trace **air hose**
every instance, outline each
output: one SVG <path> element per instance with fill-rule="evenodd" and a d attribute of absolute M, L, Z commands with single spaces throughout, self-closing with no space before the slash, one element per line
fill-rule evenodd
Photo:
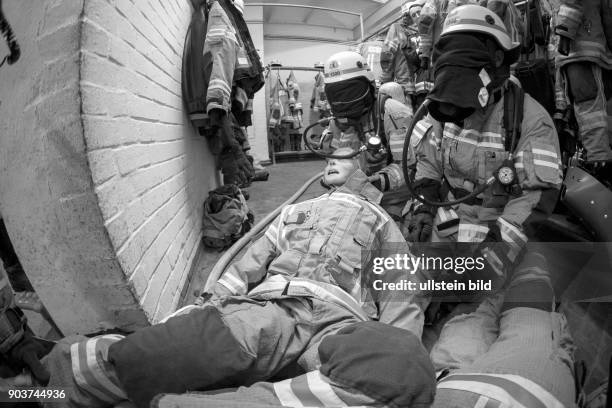
<path fill-rule="evenodd" d="M 280 206 L 261 220 L 247 233 L 229 248 L 221 257 L 214 266 L 208 277 L 204 288 L 204 292 L 210 292 L 217 281 L 231 262 L 236 256 L 252 239 L 269 225 L 280 213 L 285 206 L 293 203 L 315 182 L 319 181 L 323 175 L 323 172 L 319 172 L 305 183 L 302 187 Z"/>
<path fill-rule="evenodd" d="M 411 180 L 408 168 L 407 162 L 411 136 L 417 123 L 425 116 L 428 111 L 428 105 L 432 102 L 428 99 L 426 99 L 416 112 L 406 134 L 403 147 L 402 158 L 402 170 L 406 185 L 411 195 L 420 202 L 427 205 L 437 207 L 444 207 L 458 204 L 474 198 L 486 190 L 486 189 L 497 180 L 493 176 L 488 179 L 486 183 L 480 185 L 469 194 L 459 199 L 451 201 L 432 201 L 417 194 L 413 186 L 413 180 Z"/>
<path fill-rule="evenodd" d="M 303 133 L 303 140 L 306 147 L 312 152 L 316 155 L 324 159 L 328 158 L 335 159 L 349 159 L 353 158 L 361 153 L 362 149 L 356 151 L 352 153 L 347 154 L 337 155 L 329 153 L 323 153 L 314 148 L 308 136 L 309 131 L 314 127 L 318 125 L 327 126 L 334 116 L 325 118 L 319 120 L 306 127 Z"/>

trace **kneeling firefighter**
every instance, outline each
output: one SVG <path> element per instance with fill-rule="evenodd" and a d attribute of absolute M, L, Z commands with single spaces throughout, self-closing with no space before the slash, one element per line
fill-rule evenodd
<path fill-rule="evenodd" d="M 457 242 L 483 243 L 477 247 L 487 256 L 489 270 L 504 278 L 510 265 L 516 261 L 527 241 L 534 223 L 550 215 L 557 201 L 562 179 L 559 143 L 553 120 L 543 107 L 510 79 L 510 65 L 518 59 L 519 43 L 512 41 L 503 22 L 494 12 L 478 5 L 464 5 L 456 8 L 449 13 L 433 54 L 435 78 L 434 86 L 425 103 L 417 113 L 404 148 L 405 155 L 410 145 L 414 149 L 417 159 L 414 183 L 409 183 L 419 200 L 414 207 L 409 229 L 412 241 Z M 404 168 L 405 177 L 409 180 L 408 169 Z M 421 120 L 426 108 L 430 113 Z"/>
<path fill-rule="evenodd" d="M 380 114 L 377 110 L 377 104 L 375 78 L 366 61 L 358 52 L 344 51 L 333 55 L 326 61 L 324 71 L 325 93 L 332 112 L 332 117 L 316 122 L 304 130 L 304 139 L 306 146 L 316 154 L 323 157 L 347 158 L 359 155 L 371 183 L 384 192 L 398 188 L 403 184 L 403 180 L 400 166 L 393 162 L 393 157 L 379 120 Z M 331 139 L 328 146 L 333 150 L 343 147 L 350 147 L 355 153 L 340 157 L 314 149 L 308 135 L 309 130 L 318 123 L 329 124 L 327 135 Z"/>

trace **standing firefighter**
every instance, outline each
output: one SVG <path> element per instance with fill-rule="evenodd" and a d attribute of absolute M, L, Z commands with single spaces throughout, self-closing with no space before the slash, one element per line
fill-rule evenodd
<path fill-rule="evenodd" d="M 612 4 L 606 0 L 562 0 L 554 30 L 559 37 L 559 54 L 556 60 L 557 66 L 567 83 L 567 88 L 578 126 L 580 140 L 586 152 L 586 161 L 592 163 L 612 160 L 611 142 L 607 100 L 612 97 Z M 565 96 L 557 102 L 557 110 L 564 110 Z M 557 95 L 564 95 L 564 90 L 560 82 L 556 85 L 560 91 Z"/>
<path fill-rule="evenodd" d="M 380 78 L 381 85 L 387 82 L 396 82 L 402 85 L 406 94 L 412 96 L 415 92 L 415 74 L 418 67 L 418 58 L 415 44 L 412 40 L 416 33 L 416 25 L 422 4 L 421 0 L 405 2 L 401 8 L 402 19 L 400 23 L 395 23 L 390 26 L 383 44 L 380 60 L 383 72 Z"/>
<path fill-rule="evenodd" d="M 542 106 L 510 81 L 510 64 L 517 60 L 519 44 L 512 41 L 501 19 L 485 7 L 467 5 L 453 9 L 447 17 L 442 34 L 434 49 L 435 86 L 429 95 L 429 116 L 417 123 L 411 137 L 417 156 L 414 190 L 431 203 L 447 199 L 463 199 L 463 203 L 440 207 L 420 202 L 415 207 L 410 229 L 413 241 L 448 241 L 482 243 L 480 251 L 488 255 L 487 270 L 502 279 L 525 245 L 530 225 L 551 213 L 556 203 L 562 179 L 558 138 L 552 119 Z"/>

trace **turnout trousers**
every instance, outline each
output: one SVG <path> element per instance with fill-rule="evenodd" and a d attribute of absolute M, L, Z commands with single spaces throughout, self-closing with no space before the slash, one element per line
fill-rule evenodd
<path fill-rule="evenodd" d="M 101 407 L 112 406 L 128 398 L 140 407 L 147 407 L 155 395 L 162 393 L 182 393 L 195 390 L 211 390 L 248 385 L 273 378 L 292 376 L 316 369 L 319 363 L 318 346 L 322 339 L 346 326 L 364 320 L 345 308 L 321 299 L 309 297 L 282 297 L 278 299 L 260 300 L 242 296 L 228 296 L 214 299 L 201 306 L 192 306 L 178 312 L 164 322 L 138 331 L 126 337 L 110 335 L 57 345 L 44 362 L 51 372 L 49 387 L 58 386 L 67 389 L 71 407 Z"/>

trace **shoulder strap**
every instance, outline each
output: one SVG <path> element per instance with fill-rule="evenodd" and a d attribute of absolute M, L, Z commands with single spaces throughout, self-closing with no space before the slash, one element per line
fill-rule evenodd
<path fill-rule="evenodd" d="M 504 96 L 504 105 L 503 124 L 506 131 L 505 150 L 513 153 L 520 138 L 521 127 L 523 118 L 524 100 L 524 91 L 520 86 L 516 85 L 513 81 L 509 80 L 507 89 Z"/>

